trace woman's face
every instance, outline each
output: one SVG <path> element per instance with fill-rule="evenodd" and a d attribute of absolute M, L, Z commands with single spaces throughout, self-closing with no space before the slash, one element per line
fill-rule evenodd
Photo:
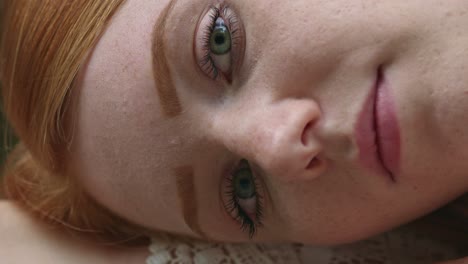
<path fill-rule="evenodd" d="M 468 1 L 416 0 L 380 1 L 352 0 L 300 0 L 290 1 L 268 0 L 128 0 L 115 16 L 82 70 L 76 91 L 73 141 L 70 150 L 70 169 L 91 196 L 104 206 L 128 220 L 152 230 L 162 230 L 222 241 L 271 241 L 286 241 L 327 244 L 348 242 L 372 235 L 421 216 L 468 191 L 468 47 Z"/>

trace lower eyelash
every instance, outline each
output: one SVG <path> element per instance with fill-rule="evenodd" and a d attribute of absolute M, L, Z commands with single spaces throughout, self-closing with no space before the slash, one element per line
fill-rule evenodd
<path fill-rule="evenodd" d="M 257 192 L 255 192 L 256 202 L 255 216 L 256 220 L 252 220 L 247 213 L 246 214 L 239 204 L 238 200 L 235 195 L 232 178 L 228 178 L 228 190 L 224 193 L 229 197 L 229 202 L 225 206 L 227 211 L 233 216 L 236 221 L 240 223 L 240 227 L 242 231 L 249 234 L 249 238 L 251 239 L 257 234 L 258 228 L 263 226 L 262 220 L 263 216 L 263 207 L 262 203 L 263 197 Z M 254 178 L 255 189 L 259 188 L 257 180 Z"/>
<path fill-rule="evenodd" d="M 209 76 L 212 76 L 213 78 L 214 79 L 218 79 L 217 78 L 219 74 L 218 70 L 213 62 L 209 53 L 210 51 L 208 50 L 207 54 L 199 61 L 199 65 L 202 70 Z"/>

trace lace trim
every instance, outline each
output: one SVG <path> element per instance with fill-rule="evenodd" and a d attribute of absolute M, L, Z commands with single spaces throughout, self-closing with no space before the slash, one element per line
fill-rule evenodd
<path fill-rule="evenodd" d="M 163 239 L 154 238 L 150 247 L 151 256 L 147 260 L 147 264 L 163 264 L 216 263 L 234 263 L 245 264 L 256 263 L 261 264 L 288 263 L 292 264 L 301 263 L 299 247 L 292 245 L 284 245 L 278 246 L 254 244 L 231 244 L 225 243 L 221 244 L 196 241 L 197 242 L 178 241 L 174 239 L 170 241 Z"/>
<path fill-rule="evenodd" d="M 443 243 L 433 240 L 429 236 L 401 231 L 394 231 L 377 237 L 354 244 L 336 247 L 324 247 L 298 246 L 290 244 L 280 245 L 236 244 L 225 243 L 221 244 L 196 241 L 185 241 L 175 238 L 170 239 L 154 238 L 150 247 L 151 256 L 147 260 L 147 264 L 155 264 L 224 263 L 246 264 L 255 263 L 261 264 L 280 263 L 294 264 L 299 263 L 334 264 L 358 264 L 362 263 L 379 264 L 425 264 L 454 259 L 463 257 L 462 253 Z"/>

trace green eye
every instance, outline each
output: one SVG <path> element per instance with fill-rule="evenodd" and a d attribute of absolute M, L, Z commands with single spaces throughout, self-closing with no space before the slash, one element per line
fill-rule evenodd
<path fill-rule="evenodd" d="M 218 55 L 224 55 L 230 52 L 232 44 L 231 41 L 231 35 L 223 20 L 218 20 L 210 38 L 210 49 L 213 54 Z"/>
<path fill-rule="evenodd" d="M 233 180 L 234 192 L 237 198 L 244 200 L 252 198 L 256 195 L 256 190 L 253 173 L 249 167 L 245 168 L 243 168 L 238 170 L 233 176 Z"/>

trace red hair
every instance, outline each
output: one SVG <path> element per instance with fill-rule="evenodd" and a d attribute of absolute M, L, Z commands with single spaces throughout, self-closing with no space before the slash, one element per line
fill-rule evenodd
<path fill-rule="evenodd" d="M 9 157 L 4 176 L 4 190 L 7 198 L 18 202 L 52 223 L 61 224 L 74 230 L 89 232 L 96 235 L 120 239 L 127 239 L 138 234 L 129 224 L 107 212 L 85 195 L 77 183 L 66 174 L 63 164 L 67 143 L 66 118 L 68 98 L 76 76 L 113 15 L 125 0 L 108 0 L 104 1 L 86 0 L 72 1 L 50 0 L 37 1 L 23 0 L 3 0 L 3 30 L 0 54 L 0 76 L 5 113 L 21 142 Z"/>

